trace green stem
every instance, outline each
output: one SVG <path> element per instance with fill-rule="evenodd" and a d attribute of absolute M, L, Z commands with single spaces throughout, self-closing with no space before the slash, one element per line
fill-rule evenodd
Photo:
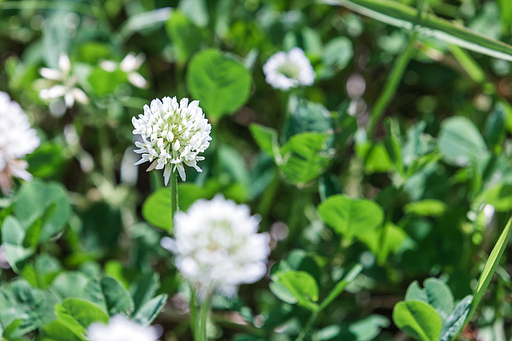
<path fill-rule="evenodd" d="M 319 310 L 313 312 L 310 317 L 306 324 L 299 334 L 295 341 L 301 341 L 307 336 L 315 321 L 318 316 L 319 312 Z"/>
<path fill-rule="evenodd" d="M 417 32 L 413 32 L 410 37 L 407 45 L 401 56 L 397 59 L 389 76 L 384 86 L 384 90 L 380 94 L 370 113 L 370 118 L 368 122 L 367 129 L 369 138 L 371 137 L 378 121 L 384 112 L 385 108 L 389 105 L 394 96 L 409 62 L 412 57 L 414 49 L 414 43 L 416 40 Z"/>
<path fill-rule="evenodd" d="M 202 303 L 200 307 L 200 319 L 199 332 L 200 338 L 199 336 L 199 341 L 207 341 L 207 332 L 206 328 L 208 315 L 210 306 L 211 295 L 208 294 L 204 301 Z"/>
<path fill-rule="evenodd" d="M 193 285 L 191 285 L 190 290 L 191 290 L 190 311 L 190 320 L 191 332 L 194 339 L 194 340 L 198 341 L 197 320 L 197 302 L 196 291 Z"/>
<path fill-rule="evenodd" d="M 174 221 L 174 216 L 176 212 L 178 209 L 178 182 L 177 178 L 178 176 L 177 172 L 173 171 L 174 172 L 171 172 L 170 180 L 171 194 L 171 204 L 172 218 Z"/>

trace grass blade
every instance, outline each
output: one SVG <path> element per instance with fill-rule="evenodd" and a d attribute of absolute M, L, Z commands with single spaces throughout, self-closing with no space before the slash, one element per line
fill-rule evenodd
<path fill-rule="evenodd" d="M 421 34 L 435 38 L 479 53 L 506 60 L 512 61 L 512 46 L 485 36 L 469 29 L 465 27 L 456 25 L 446 20 L 440 18 L 430 13 L 419 18 L 417 9 L 394 1 L 384 0 L 326 0 L 328 4 L 343 6 L 356 12 L 387 24 L 411 30 L 413 28 Z"/>
<path fill-rule="evenodd" d="M 476 291 L 473 299 L 471 304 L 472 308 L 471 312 L 466 320 L 466 324 L 470 320 L 476 309 L 489 284 L 492 277 L 495 272 L 498 265 L 502 257 L 507 245 L 510 238 L 511 227 L 512 223 L 512 216 L 503 230 L 490 255 L 486 263 L 482 273 L 479 279 Z"/>

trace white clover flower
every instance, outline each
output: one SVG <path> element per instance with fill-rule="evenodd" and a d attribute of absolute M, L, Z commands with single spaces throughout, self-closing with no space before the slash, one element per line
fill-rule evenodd
<path fill-rule="evenodd" d="M 61 53 L 58 62 L 59 69 L 43 68 L 40 70 L 40 74 L 46 79 L 51 81 L 54 85 L 46 89 L 42 89 L 39 93 L 40 98 L 45 100 L 49 99 L 49 100 L 63 97 L 67 108 L 71 108 L 74 104 L 75 100 L 83 104 L 89 103 L 89 100 L 85 92 L 76 86 L 78 81 L 76 75 L 71 75 L 71 64 L 69 58 L 65 53 Z"/>
<path fill-rule="evenodd" d="M 112 317 L 107 325 L 100 323 L 94 323 L 89 326 L 87 332 L 87 340 L 94 341 L 157 341 L 161 333 L 156 327 L 149 327 L 143 326 L 133 321 L 122 315 L 116 315 Z"/>
<path fill-rule="evenodd" d="M 135 86 L 139 88 L 147 88 L 149 85 L 145 78 L 139 73 L 135 71 L 137 71 L 145 60 L 145 55 L 141 53 L 141 54 L 136 55 L 133 53 L 129 53 L 121 62 L 119 65 L 115 62 L 110 60 L 105 60 L 100 63 L 100 66 L 105 70 L 111 72 L 115 71 L 118 67 L 127 74 L 128 81 Z"/>
<path fill-rule="evenodd" d="M 131 121 L 134 127 L 133 134 L 140 134 L 143 141 L 134 143 L 139 149 L 134 151 L 143 157 L 134 165 L 138 165 L 147 161 L 152 162 L 147 171 L 155 169 L 164 169 L 165 184 L 168 184 L 171 172 L 178 171 L 181 178 L 185 182 L 186 176 L 183 164 L 194 168 L 199 172 L 203 171 L 197 165 L 197 161 L 205 160 L 203 156 L 198 156 L 198 153 L 204 152 L 209 146 L 211 127 L 197 101 L 188 102 L 188 98 L 183 98 L 178 105 L 176 97 L 165 97 L 161 100 L 157 99 L 152 100 L 150 106 L 144 105 L 144 114 L 140 114 L 138 119 L 134 116 Z"/>
<path fill-rule="evenodd" d="M 168 237 L 162 240 L 161 245 L 176 255 L 176 266 L 185 278 L 199 288 L 199 294 L 203 296 L 214 291 L 218 291 L 230 297 L 236 295 L 238 285 L 245 283 L 253 283 L 262 278 L 266 272 L 266 263 L 270 249 L 269 245 L 270 239 L 268 233 L 257 233 L 260 218 L 256 216 L 251 216 L 249 207 L 245 205 L 238 205 L 233 201 L 224 199 L 221 195 L 217 195 L 212 201 L 198 200 L 188 209 L 187 213 L 177 212 L 174 219 L 174 228 L 175 240 Z"/>
<path fill-rule="evenodd" d="M 25 170 L 28 166 L 26 161 L 20 159 L 32 152 L 38 147 L 40 142 L 35 130 L 31 129 L 26 115 L 18 103 L 11 101 L 8 94 L 0 91 L 0 187 L 5 194 L 11 190 L 11 175 L 28 181 L 32 179 L 32 175 Z"/>
<path fill-rule="evenodd" d="M 314 83 L 315 73 L 309 60 L 305 55 L 303 50 L 297 47 L 292 49 L 287 53 L 282 51 L 277 53 L 270 57 L 263 67 L 263 71 L 266 77 L 266 82 L 275 88 L 285 90 L 303 85 L 309 86 Z"/>

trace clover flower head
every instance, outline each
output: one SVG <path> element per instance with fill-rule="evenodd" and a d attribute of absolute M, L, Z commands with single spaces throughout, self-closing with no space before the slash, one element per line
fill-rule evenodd
<path fill-rule="evenodd" d="M 139 73 L 137 71 L 142 65 L 146 58 L 143 53 L 136 55 L 131 51 L 119 64 L 113 61 L 109 60 L 104 60 L 99 64 L 103 69 L 107 71 L 112 72 L 119 68 L 122 71 L 127 74 L 128 81 L 136 87 L 146 89 L 149 85 L 145 78 Z"/>
<path fill-rule="evenodd" d="M 59 69 L 44 68 L 40 69 L 40 73 L 45 79 L 50 81 L 52 85 L 48 88 L 42 89 L 39 93 L 39 97 L 42 99 L 47 100 L 55 99 L 63 97 L 67 108 L 71 108 L 74 104 L 75 100 L 83 104 L 89 103 L 89 100 L 85 92 L 76 86 L 78 81 L 76 75 L 71 74 L 71 64 L 69 58 L 65 53 L 60 53 L 58 64 Z"/>
<path fill-rule="evenodd" d="M 263 67 L 263 71 L 266 77 L 266 82 L 275 88 L 283 90 L 286 90 L 297 87 L 300 85 L 310 86 L 314 83 L 315 73 L 309 60 L 302 49 L 296 47 L 287 52 L 279 52 L 270 57 Z"/>
<path fill-rule="evenodd" d="M 184 278 L 196 286 L 201 297 L 213 291 L 217 291 L 231 297 L 236 295 L 238 285 L 245 283 L 252 283 L 262 278 L 266 272 L 266 263 L 270 249 L 269 244 L 270 238 L 267 233 L 257 233 L 260 219 L 258 216 L 251 216 L 249 207 L 245 205 L 238 205 L 233 201 L 224 199 L 221 195 L 217 195 L 212 201 L 202 199 L 197 201 L 188 209 L 187 213 L 181 212 L 176 213 L 174 221 L 174 228 L 175 240 L 167 237 L 161 241 L 162 246 L 176 255 L 175 263 Z"/>
<path fill-rule="evenodd" d="M 205 151 L 209 146 L 211 127 L 197 101 L 189 102 L 188 98 L 184 98 L 178 103 L 176 98 L 165 97 L 161 100 L 153 99 L 150 106 L 144 105 L 144 114 L 132 118 L 132 123 L 134 127 L 133 134 L 141 134 L 142 142 L 136 141 L 135 145 L 140 149 L 134 151 L 143 157 L 135 165 L 147 162 L 152 162 L 147 171 L 155 169 L 164 169 L 165 184 L 168 184 L 171 172 L 177 171 L 184 182 L 186 178 L 184 164 L 194 168 L 199 172 L 203 171 L 197 165 L 198 161 L 204 160 L 204 157 L 197 154 Z"/>
<path fill-rule="evenodd" d="M 94 323 L 90 325 L 87 331 L 87 339 L 91 341 L 157 341 L 161 334 L 156 327 L 149 327 L 143 326 L 133 321 L 122 315 L 116 315 L 112 317 L 107 325 L 100 323 Z"/>
<path fill-rule="evenodd" d="M 28 166 L 27 162 L 21 159 L 32 152 L 38 147 L 40 142 L 35 130 L 31 129 L 26 115 L 23 111 L 19 104 L 11 100 L 8 94 L 0 91 L 0 187 L 5 194 L 11 190 L 11 175 L 28 181 L 32 179 L 32 175 L 25 170 Z"/>

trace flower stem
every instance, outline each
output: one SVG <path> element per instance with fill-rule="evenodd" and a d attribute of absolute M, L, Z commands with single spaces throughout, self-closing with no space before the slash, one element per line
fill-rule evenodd
<path fill-rule="evenodd" d="M 191 290 L 190 307 L 190 320 L 191 332 L 194 340 L 199 341 L 198 337 L 197 318 L 197 302 L 196 291 L 193 285 L 191 285 L 190 290 Z"/>
<path fill-rule="evenodd" d="M 384 90 L 380 94 L 370 113 L 370 118 L 367 126 L 368 136 L 372 135 L 378 121 L 393 98 L 399 85 L 408 64 L 413 55 L 414 49 L 414 43 L 417 37 L 417 32 L 412 32 L 407 45 L 401 56 L 397 59 L 389 76 L 384 86 Z"/>
<path fill-rule="evenodd" d="M 319 312 L 319 310 L 317 310 L 312 313 L 306 324 L 299 334 L 295 341 L 302 341 L 308 334 L 313 325 L 313 324 L 318 316 Z"/>
<path fill-rule="evenodd" d="M 211 295 L 208 295 L 205 299 L 200 306 L 200 319 L 199 332 L 200 338 L 199 336 L 199 341 L 207 341 L 207 332 L 206 327 L 207 323 L 207 319 L 210 307 Z"/>
<path fill-rule="evenodd" d="M 178 209 L 178 183 L 177 176 L 178 176 L 177 172 L 173 171 L 170 176 L 171 197 L 171 208 L 173 223 L 174 221 L 174 216 L 175 214 Z"/>

